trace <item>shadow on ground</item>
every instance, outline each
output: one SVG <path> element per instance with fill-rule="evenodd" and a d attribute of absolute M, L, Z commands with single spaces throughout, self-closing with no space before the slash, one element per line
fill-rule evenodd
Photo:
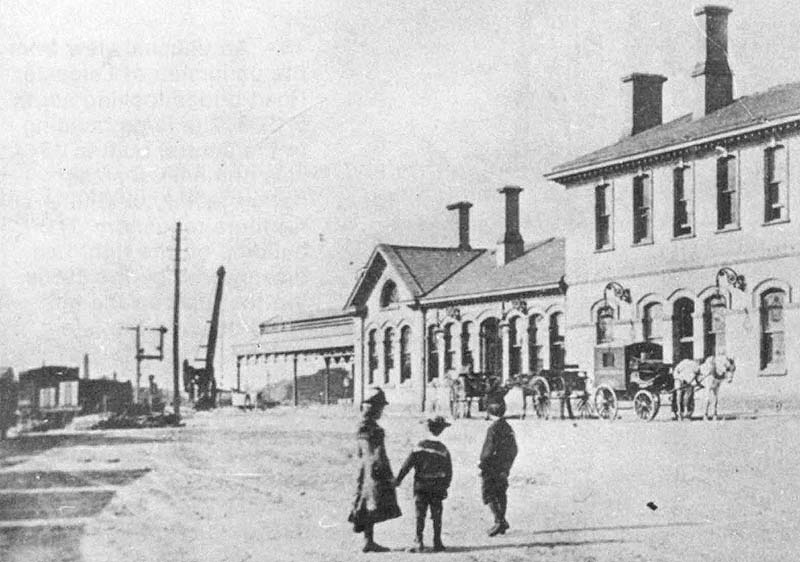
<path fill-rule="evenodd" d="M 626 542 L 619 539 L 598 539 L 600 540 L 568 541 L 541 541 L 508 543 L 498 543 L 494 545 L 458 546 L 447 546 L 447 552 L 455 553 L 462 552 L 470 552 L 505 549 L 512 548 L 541 548 L 574 547 L 593 545 L 620 543 Z"/>
<path fill-rule="evenodd" d="M 65 472 L 61 471 L 12 471 L 0 473 L 0 560 L 11 562 L 34 561 L 58 561 L 81 562 L 80 544 L 85 524 L 83 519 L 97 515 L 108 505 L 116 493 L 115 487 L 127 485 L 148 473 L 149 469 L 132 470 L 90 471 Z"/>

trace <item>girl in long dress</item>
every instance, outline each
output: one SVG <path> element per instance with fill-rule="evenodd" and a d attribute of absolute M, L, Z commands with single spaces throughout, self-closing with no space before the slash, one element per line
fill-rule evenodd
<path fill-rule="evenodd" d="M 363 417 L 357 432 L 357 456 L 360 461 L 355 501 L 348 519 L 353 525 L 354 533 L 364 533 L 365 542 L 363 552 L 385 552 L 389 549 L 374 542 L 374 524 L 402 516 L 398 505 L 393 474 L 385 448 L 385 431 L 376 423 L 388 403 L 382 390 L 376 387 L 363 402 Z"/>

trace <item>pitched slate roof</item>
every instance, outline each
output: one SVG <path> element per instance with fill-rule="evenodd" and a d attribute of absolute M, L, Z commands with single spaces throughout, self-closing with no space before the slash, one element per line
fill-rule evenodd
<path fill-rule="evenodd" d="M 558 284 L 565 273 L 565 242 L 563 238 L 551 238 L 528 245 L 523 255 L 503 266 L 497 266 L 495 251 L 483 251 L 479 257 L 471 262 L 428 294 L 423 300 L 445 299 L 516 290 Z"/>
<path fill-rule="evenodd" d="M 483 253 L 485 250 L 464 250 L 456 248 L 444 248 L 422 247 L 391 245 L 382 244 L 378 247 L 383 250 L 389 261 L 396 267 L 416 296 L 422 296 L 440 284 L 454 273 Z"/>
<path fill-rule="evenodd" d="M 467 264 L 482 254 L 486 250 L 465 250 L 457 248 L 426 247 L 383 244 L 378 244 L 372 254 L 363 273 L 347 301 L 346 307 L 357 306 L 363 303 L 373 289 L 387 263 L 392 265 L 400 277 L 399 281 L 403 283 L 415 298 L 423 296 Z"/>
<path fill-rule="evenodd" d="M 623 139 L 616 143 L 554 167 L 546 177 L 555 179 L 569 172 L 589 167 L 597 167 L 615 160 L 634 157 L 638 155 L 680 144 L 689 143 L 751 126 L 763 125 L 768 126 L 771 122 L 796 115 L 800 119 L 800 82 L 773 87 L 766 91 L 739 98 L 729 105 L 699 119 L 693 119 L 690 114 Z"/>

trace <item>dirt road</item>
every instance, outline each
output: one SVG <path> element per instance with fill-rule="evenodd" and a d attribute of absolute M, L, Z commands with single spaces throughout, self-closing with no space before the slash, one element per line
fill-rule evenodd
<path fill-rule="evenodd" d="M 462 419 L 442 435 L 456 462 L 453 486 L 445 505 L 444 540 L 449 552 L 422 555 L 403 552 L 413 537 L 413 509 L 410 478 L 398 492 L 405 517 L 377 526 L 376 539 L 397 551 L 385 554 L 360 555 L 360 539 L 345 521 L 354 485 L 353 435 L 356 415 L 337 408 L 293 410 L 287 408 L 263 412 L 219 411 L 194 415 L 184 428 L 52 434 L 25 437 L 0 446 L 0 559 L 12 562 L 50 560 L 82 562 L 131 561 L 243 561 L 384 559 L 398 561 L 425 559 L 485 561 L 546 560 L 559 561 L 796 560 L 800 533 L 797 504 L 800 482 L 796 477 L 800 446 L 800 417 L 791 414 L 756 418 L 745 416 L 720 422 L 638 422 L 630 415 L 616 422 L 512 420 L 521 452 L 512 474 L 508 518 L 513 528 L 503 537 L 488 538 L 489 514 L 480 501 L 476 462 L 487 421 Z M 395 470 L 424 429 L 418 418 L 391 416 L 381 421 L 387 432 L 389 454 Z"/>

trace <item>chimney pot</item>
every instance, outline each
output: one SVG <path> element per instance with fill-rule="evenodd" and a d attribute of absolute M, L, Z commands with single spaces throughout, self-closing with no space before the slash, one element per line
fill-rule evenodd
<path fill-rule="evenodd" d="M 446 206 L 447 210 L 459 210 L 459 244 L 458 248 L 462 250 L 471 250 L 470 241 L 469 209 L 474 205 L 467 201 L 461 201 Z"/>
<path fill-rule="evenodd" d="M 703 59 L 695 66 L 692 76 L 695 82 L 695 105 L 693 113 L 695 118 L 702 117 L 730 104 L 733 100 L 733 76 L 728 63 L 728 42 L 727 29 L 728 15 L 733 11 L 726 6 L 716 5 L 706 5 L 695 10 L 694 14 L 698 19 L 700 34 L 698 38 L 700 55 Z"/>
<path fill-rule="evenodd" d="M 629 117 L 630 121 L 625 128 L 625 134 L 632 136 L 651 128 L 662 124 L 662 92 L 663 84 L 668 78 L 657 74 L 633 73 L 624 77 L 622 81 L 626 86 L 626 98 L 629 104 Z"/>
<path fill-rule="evenodd" d="M 504 238 L 498 243 L 497 256 L 497 262 L 498 266 L 504 266 L 524 253 L 524 242 L 519 230 L 519 194 L 523 189 L 517 186 L 506 186 L 498 190 L 498 192 L 505 195 L 505 231 Z"/>

